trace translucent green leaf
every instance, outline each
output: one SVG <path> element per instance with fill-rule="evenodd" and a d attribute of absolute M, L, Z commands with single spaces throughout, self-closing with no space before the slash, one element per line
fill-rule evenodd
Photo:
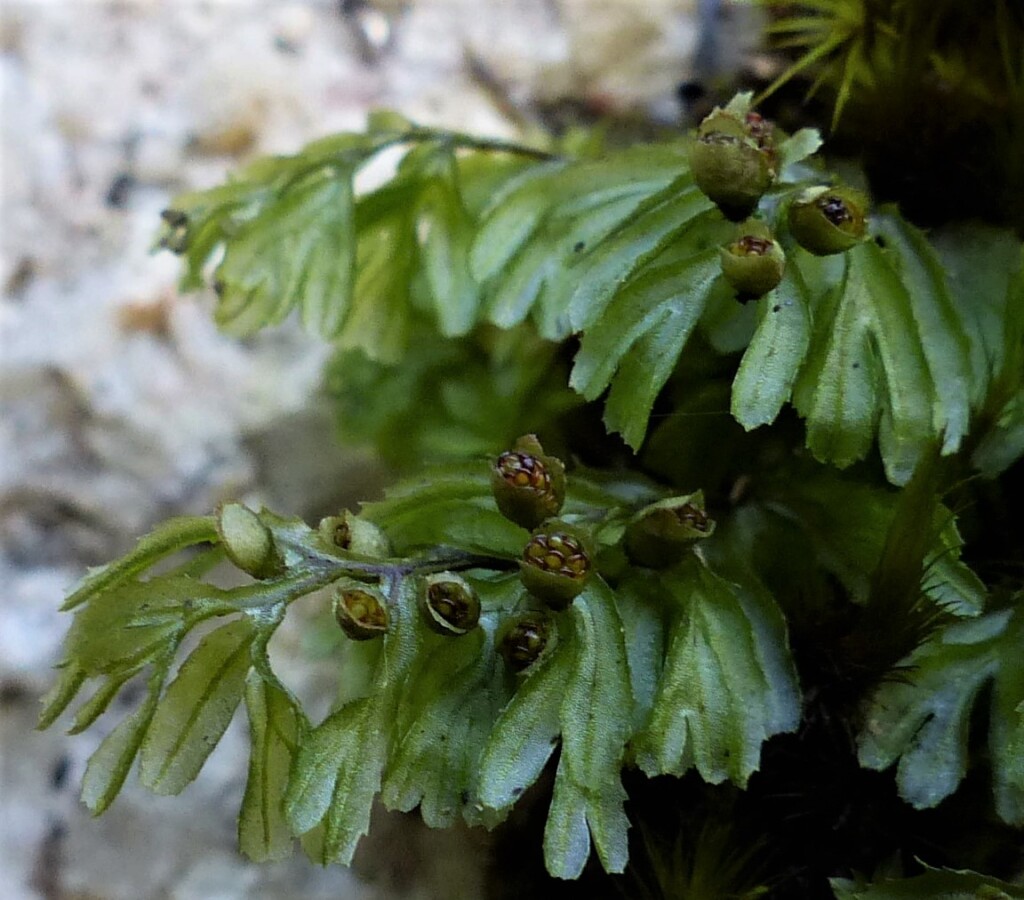
<path fill-rule="evenodd" d="M 607 152 L 599 159 L 583 159 L 572 164 L 563 175 L 552 177 L 552 187 L 548 191 L 549 202 L 557 203 L 560 214 L 575 215 L 615 198 L 630 194 L 639 197 L 651 197 L 686 174 L 688 168 L 687 151 L 682 141 L 669 143 L 638 145 Z"/>
<path fill-rule="evenodd" d="M 822 297 L 813 311 L 814 326 L 808 359 L 794 386 L 793 398 L 795 407 L 808 421 L 807 443 L 817 457 L 843 467 L 865 456 L 872 444 L 877 416 L 880 377 L 870 342 L 867 316 L 861 315 L 855 302 L 844 302 L 848 273 L 842 282 Z"/>
<path fill-rule="evenodd" d="M 186 192 L 175 197 L 171 208 L 188 214 L 190 218 L 206 217 L 214 213 L 242 205 L 266 194 L 270 186 L 262 177 L 252 177 L 262 174 L 256 170 L 249 171 L 248 168 L 233 174 L 224 183 L 208 189 Z M 267 163 L 265 158 L 261 163 Z"/>
<path fill-rule="evenodd" d="M 994 681 L 988 730 L 996 811 L 1009 824 L 1024 825 L 1024 770 L 1020 752 L 1024 744 L 1024 680 L 1019 654 L 1024 636 L 1024 613 L 1005 610 L 969 621 L 954 623 L 906 659 L 906 673 L 901 681 L 885 683 L 872 698 L 858 742 L 860 764 L 882 771 L 898 761 L 896 777 L 900 795 L 916 808 L 932 808 L 956 790 L 968 769 L 968 735 L 972 710 L 988 681 Z"/>
<path fill-rule="evenodd" d="M 305 834 L 322 825 L 322 838 L 304 842 L 304 849 L 323 865 L 333 862 L 350 863 L 358 842 L 368 829 L 373 800 L 381 787 L 382 773 L 387 763 L 399 699 L 419 649 L 420 630 L 414 626 L 416 586 L 412 578 L 387 587 L 391 623 L 371 681 L 372 691 L 369 696 L 349 701 L 304 737 L 293 763 L 284 801 L 284 814 L 294 834 Z"/>
<path fill-rule="evenodd" d="M 569 307 L 570 322 L 575 330 L 584 330 L 598 320 L 623 283 L 643 265 L 652 259 L 688 227 L 695 216 L 711 208 L 712 204 L 694 185 L 688 172 L 650 199 L 620 228 L 594 248 L 580 264 L 577 273 L 578 282 Z"/>
<path fill-rule="evenodd" d="M 411 204 L 415 203 L 415 193 L 406 195 L 407 207 L 403 208 L 371 227 L 360 227 L 355 266 L 356 274 L 351 307 L 338 341 L 339 348 L 350 350 L 359 350 L 371 359 L 389 363 L 398 362 L 407 347 L 410 324 L 409 317 L 409 299 L 411 279 L 419 260 L 419 252 L 415 239 Z"/>
<path fill-rule="evenodd" d="M 804 543 L 819 565 L 836 575 L 857 603 L 865 602 L 869 593 L 871 574 L 879 564 L 885 540 L 895 513 L 898 495 L 890 489 L 869 484 L 822 469 L 797 471 L 772 485 L 765 493 L 770 507 L 800 521 Z M 936 510 L 932 526 L 934 533 L 932 545 L 924 561 L 922 590 L 952 614 L 969 617 L 980 613 L 986 601 L 986 589 L 972 570 L 959 560 L 961 543 L 954 516 L 941 504 Z M 841 517 L 834 513 L 843 510 Z"/>
<path fill-rule="evenodd" d="M 910 301 L 914 322 L 921 335 L 922 345 L 935 393 L 932 427 L 935 434 L 941 436 L 943 454 L 956 452 L 967 433 L 970 415 L 970 402 L 973 391 L 969 340 L 937 254 L 920 231 L 891 212 L 872 216 L 873 228 L 891 252 Z"/>
<path fill-rule="evenodd" d="M 871 884 L 840 878 L 829 879 L 837 900 L 939 900 L 1011 900 L 1024 897 L 1024 887 L 969 871 L 959 871 L 947 869 L 935 869 L 921 875 L 903 879 L 884 879 Z"/>
<path fill-rule="evenodd" d="M 926 808 L 935 806 L 951 794 L 967 772 L 967 719 L 978 693 L 994 672 L 996 663 L 994 653 L 987 658 L 969 650 L 962 650 L 954 654 L 965 658 L 948 659 L 940 674 L 945 690 L 934 675 L 920 669 L 913 676 L 914 688 L 895 693 L 891 690 L 880 692 L 872 705 L 860 743 L 860 764 L 871 769 L 885 769 L 900 758 L 897 775 L 901 796 L 915 807 Z M 912 660 L 916 668 L 920 665 L 918 656 Z"/>
<path fill-rule="evenodd" d="M 632 578 L 617 585 L 615 593 L 616 604 L 620 612 L 633 701 L 633 719 L 629 733 L 638 732 L 648 720 L 661 678 L 665 652 L 666 632 L 662 614 L 663 603 L 657 585 L 653 580 Z"/>
<path fill-rule="evenodd" d="M 1024 250 L 1020 239 L 1008 230 L 970 222 L 942 229 L 930 236 L 947 277 L 956 310 L 970 339 L 972 402 L 978 406 L 984 401 L 990 381 L 1003 371 L 1008 361 L 1007 316 L 1015 307 L 1013 289 L 1014 279 L 1020 280 Z"/>
<path fill-rule="evenodd" d="M 214 252 L 237 226 L 237 221 L 247 219 L 272 193 L 272 187 L 262 179 L 253 180 L 236 176 L 226 183 L 207 190 L 190 192 L 175 197 L 169 210 L 164 213 L 164 226 L 157 247 L 167 248 L 183 257 L 184 269 L 179 288 L 184 291 L 198 290 L 205 285 L 205 269 Z"/>
<path fill-rule="evenodd" d="M 456 153 L 455 158 L 456 176 L 462 201 L 474 224 L 474 238 L 487 212 L 494 209 L 496 204 L 500 204 L 500 199 L 524 174 L 545 166 L 558 165 L 553 161 L 543 161 L 514 154 L 499 154 L 483 151 Z M 472 261 L 472 246 L 469 260 L 470 274 L 477 280 Z"/>
<path fill-rule="evenodd" d="M 842 283 L 811 311 L 815 321 L 808 362 L 800 374 L 793 394 L 798 410 L 807 420 L 807 445 L 817 458 L 844 467 L 865 456 L 873 442 L 876 420 L 878 425 L 880 449 L 889 479 L 898 485 L 906 481 L 933 438 L 932 415 L 935 394 L 909 294 L 886 252 L 870 241 L 848 251 L 846 272 Z"/>
<path fill-rule="evenodd" d="M 169 658 L 157 666 L 150 682 L 146 698 L 140 707 L 117 725 L 90 757 L 82 781 L 81 799 L 94 815 L 99 815 L 109 807 L 122 787 L 147 732 L 156 710 L 162 685 L 169 663 Z"/>
<path fill-rule="evenodd" d="M 350 171 L 324 171 L 308 178 L 301 186 L 294 186 L 270 203 L 227 240 L 224 258 L 215 273 L 221 288 L 216 317 L 219 324 L 234 334 L 249 334 L 268 324 L 279 322 L 293 309 L 300 306 L 305 324 L 328 338 L 339 334 L 347 312 L 354 276 L 353 203 Z"/>
<path fill-rule="evenodd" d="M 136 666 L 107 677 L 89 700 L 82 704 L 77 711 L 72 726 L 67 733 L 71 734 L 80 733 L 92 725 L 95 721 L 106 709 L 127 682 L 142 670 L 144 663 Z"/>
<path fill-rule="evenodd" d="M 142 746 L 140 761 L 141 780 L 149 788 L 158 794 L 177 794 L 195 778 L 226 729 L 242 697 L 250 664 L 250 646 L 256 632 L 250 618 L 240 618 L 208 634 L 181 666 L 176 677 L 161 700 Z"/>
<path fill-rule="evenodd" d="M 631 343 L 618 346 L 608 357 L 618 364 L 605 405 L 605 422 L 609 430 L 621 433 L 626 443 L 635 449 L 640 447 L 646 434 L 650 414 L 657 395 L 670 376 L 720 274 L 717 250 L 708 249 L 677 268 L 653 269 L 639 277 L 637 290 L 646 293 L 644 285 L 652 291 L 646 298 L 655 304 L 631 330 L 635 336 Z M 630 287 L 620 293 L 609 307 L 607 316 L 617 318 L 617 307 L 630 302 L 633 295 Z M 581 354 L 596 331 L 612 337 L 605 318 L 584 335 Z M 599 378 L 603 379 L 607 366 L 602 364 Z"/>
<path fill-rule="evenodd" d="M 489 290 L 488 320 L 505 329 L 518 324 L 531 314 L 542 337 L 551 340 L 563 340 L 573 331 L 568 314 L 569 299 L 577 282 L 577 275 L 572 264 L 580 255 L 597 243 L 632 212 L 645 196 L 632 185 L 626 185 L 613 195 L 607 189 L 574 202 L 569 209 L 556 209 L 546 219 L 535 238 L 516 256 Z M 584 206 L 582 200 L 592 200 L 593 207 Z"/>
<path fill-rule="evenodd" d="M 548 177 L 544 192 L 536 196 L 539 214 L 521 243 L 503 259 L 503 269 L 492 273 L 487 286 L 489 319 L 504 329 L 523 321 L 530 314 L 542 338 L 562 341 L 574 331 L 568 312 L 570 301 L 578 281 L 577 265 L 610 234 L 615 232 L 685 170 L 685 160 L 677 148 L 666 146 L 635 147 L 594 161 L 579 163 Z"/>
<path fill-rule="evenodd" d="M 810 318 L 808 308 L 808 291 L 798 268 L 789 266 L 779 287 L 757 302 L 758 327 L 744 354 L 732 386 L 731 412 L 738 422 L 748 430 L 773 422 L 786 401 L 790 398 L 793 385 L 808 348 L 810 336 Z"/>
<path fill-rule="evenodd" d="M 325 865 L 334 861 L 349 864 L 359 840 L 368 830 L 373 800 L 379 789 L 386 751 L 385 732 L 371 697 L 346 704 L 311 732 L 304 740 L 296 758 L 285 797 L 285 816 L 295 834 L 304 834 L 323 822 L 324 832 L 315 861 Z"/>
<path fill-rule="evenodd" d="M 808 360 L 794 387 L 794 403 L 798 411 L 808 419 L 808 445 L 817 457 L 845 466 L 866 455 L 872 443 L 877 415 L 879 377 L 874 364 L 865 318 L 861 317 L 853 303 L 842 304 L 848 277 L 845 273 L 843 281 L 820 299 L 814 311 L 814 328 Z"/>
<path fill-rule="evenodd" d="M 216 543 L 219 539 L 213 517 L 176 517 L 163 522 L 149 534 L 140 539 L 135 548 L 117 561 L 91 571 L 65 600 L 61 610 L 71 610 L 95 595 L 113 586 L 129 579 L 152 566 L 155 562 L 190 546 L 202 543 Z"/>
<path fill-rule="evenodd" d="M 283 798 L 304 723 L 303 718 L 292 697 L 276 684 L 254 670 L 248 676 L 245 688 L 245 701 L 249 722 L 251 745 L 247 782 L 239 816 L 238 829 L 239 849 L 253 861 L 273 861 L 289 857 L 292 847 L 292 833 L 283 813 Z"/>
<path fill-rule="evenodd" d="M 362 193 L 356 198 L 354 224 L 361 239 L 373 234 L 377 229 L 401 218 L 408 227 L 422 187 L 428 163 L 435 154 L 424 155 L 424 151 L 432 148 L 418 148 L 415 152 L 409 151 L 402 158 L 393 177 L 372 191 Z"/>
<path fill-rule="evenodd" d="M 598 397 L 609 384 L 621 360 L 635 343 L 674 313 L 678 323 L 678 350 L 682 347 L 700 316 L 711 282 L 720 275 L 717 250 L 699 246 L 704 241 L 686 242 L 682 256 L 648 268 L 622 286 L 598 321 L 585 331 L 569 383 L 589 401 Z M 702 219 L 694 223 L 695 231 L 699 229 Z"/>
<path fill-rule="evenodd" d="M 612 591 L 599 579 L 573 602 L 573 665 L 560 707 L 562 749 L 544 842 L 547 871 L 559 878 L 578 878 L 589 855 L 588 830 L 606 872 L 623 872 L 628 858 L 628 821 L 623 806 L 626 796 L 620 777 L 625 745 L 633 720 L 633 701 L 622 624 Z"/>
<path fill-rule="evenodd" d="M 497 509 L 491 493 L 488 465 L 481 460 L 436 469 L 419 478 L 408 480 L 388 491 L 385 500 L 364 505 L 366 518 L 382 526 L 400 553 L 415 547 L 439 544 L 457 546 L 476 552 L 514 558 L 520 554 L 528 536 L 527 531 L 505 519 Z"/>
<path fill-rule="evenodd" d="M 630 148 L 610 154 L 602 159 L 571 164 L 545 163 L 534 167 L 509 183 L 507 189 L 496 194 L 485 216 L 471 253 L 471 269 L 481 282 L 497 277 L 537 234 L 546 220 L 556 218 L 583 225 L 587 212 L 621 203 L 620 219 L 647 197 L 664 188 L 687 169 L 685 155 L 680 146 L 656 145 Z M 584 238 L 576 238 L 572 246 Z"/>
<path fill-rule="evenodd" d="M 934 243 L 888 208 L 872 218 L 873 239 L 843 255 L 846 271 L 837 281 L 831 269 L 833 261 L 812 259 L 794 247 L 789 252 L 790 267 L 798 266 L 811 290 L 813 327 L 808 355 L 794 388 L 794 405 L 807 420 L 807 444 L 816 457 L 843 467 L 867 455 L 876 434 L 889 481 L 904 484 L 931 440 L 937 440 L 946 454 L 956 451 L 966 435 L 972 413 L 991 393 L 994 380 L 1015 352 L 1006 335 L 1012 332 L 1016 305 L 1008 299 L 1020 261 L 1020 243 L 1002 232 L 965 225 L 938 234 Z"/>
<path fill-rule="evenodd" d="M 206 270 L 216 248 L 224 242 L 232 226 L 231 215 L 231 207 L 218 211 L 206 218 L 190 224 L 186 247 L 182 255 L 185 268 L 179 282 L 179 290 L 186 292 L 198 291 L 206 286 Z"/>
<path fill-rule="evenodd" d="M 451 827 L 461 814 L 469 824 L 481 824 L 481 815 L 473 797 L 479 759 L 497 715 L 508 698 L 505 673 L 494 648 L 495 618 L 485 615 L 479 627 L 458 640 L 431 634 L 425 635 L 423 650 L 413 669 L 398 712 L 398 737 L 391 754 L 382 789 L 382 799 L 389 808 L 408 811 L 419 805 L 424 822 L 431 827 Z M 482 599 L 487 603 L 486 589 Z"/>
<path fill-rule="evenodd" d="M 528 538 L 528 532 L 499 513 L 492 494 L 489 458 L 480 458 L 427 469 L 422 476 L 405 479 L 386 491 L 385 500 L 364 504 L 363 515 L 385 529 L 399 554 L 430 545 L 448 545 L 478 553 L 509 559 L 519 557 Z M 614 518 L 619 507 L 659 499 L 665 492 L 640 476 L 599 479 L 600 473 L 592 471 L 571 480 L 564 511 L 567 518 L 584 517 L 592 526 L 603 527 L 607 515 Z"/>
<path fill-rule="evenodd" d="M 412 309 L 433 311 L 433 327 L 446 337 L 465 335 L 476 323 L 481 294 L 469 266 L 470 245 L 483 202 L 480 191 L 499 192 L 529 164 L 520 159 L 479 152 L 458 158 L 447 136 L 412 133 L 392 136 L 397 143 L 405 136 L 413 145 L 399 163 L 395 177 L 356 201 L 354 219 L 356 235 L 355 277 L 352 301 L 337 343 L 341 349 L 360 351 L 375 360 L 395 363 L 408 348 Z"/>
<path fill-rule="evenodd" d="M 190 570 L 188 566 L 146 580 L 122 582 L 94 597 L 77 611 L 66 641 L 68 657 L 88 675 L 132 673 L 149 660 L 172 650 L 195 624 L 209 617 L 228 614 L 249 605 L 279 601 L 312 590 L 308 575 L 262 582 L 228 591 L 217 588 L 180 573 Z"/>
<path fill-rule="evenodd" d="M 954 516 L 942 505 L 937 509 L 935 525 L 937 540 L 925 560 L 925 569 L 922 585 L 924 592 L 947 612 L 962 616 L 974 616 L 981 612 L 986 605 L 988 590 L 983 582 L 971 568 L 960 560 L 960 552 L 964 542 L 961 536 Z"/>
<path fill-rule="evenodd" d="M 132 668 L 176 645 L 185 632 L 190 602 L 209 596 L 212 589 L 190 579 L 170 576 L 149 582 L 133 582 L 123 583 L 102 593 L 77 612 L 67 639 L 67 655 L 90 676 Z"/>
<path fill-rule="evenodd" d="M 790 166 L 802 161 L 817 152 L 823 143 L 819 130 L 811 128 L 803 128 L 782 141 L 776 148 L 778 169 L 781 173 Z"/>
<path fill-rule="evenodd" d="M 508 182 L 504 188 L 495 194 L 481 224 L 470 252 L 470 264 L 472 275 L 482 283 L 500 272 L 538 226 L 546 212 L 549 201 L 547 194 L 552 174 L 564 169 L 565 163 L 547 163 L 530 168 Z"/>
<path fill-rule="evenodd" d="M 788 657 L 783 619 L 771 596 L 752 584 L 743 586 L 724 580 L 695 557 L 659 577 L 659 588 L 672 608 L 673 622 L 664 670 L 648 724 L 633 742 L 637 762 L 648 775 L 682 774 L 694 766 L 705 780 L 715 784 L 728 779 L 742 786 L 758 767 L 762 742 L 776 734 L 794 729 L 799 721 L 799 696 L 795 671 Z"/>
<path fill-rule="evenodd" d="M 455 176 L 453 159 L 449 175 L 432 179 L 421 196 L 419 224 L 424 233 L 421 242 L 422 260 L 440 332 L 447 337 L 465 335 L 476 323 L 481 290 L 469 270 L 469 250 L 472 237 L 472 223 L 465 208 Z"/>
<path fill-rule="evenodd" d="M 544 835 L 544 849 L 545 863 L 549 873 L 558 878 L 570 879 L 579 877 L 590 855 L 591 845 L 587 814 L 588 808 L 588 799 L 579 783 L 565 775 L 563 766 L 560 760 L 552 794 L 552 798 Z M 622 828 L 628 827 L 626 822 Z"/>
<path fill-rule="evenodd" d="M 502 810 L 512 805 L 538 777 L 554 750 L 561 732 L 561 706 L 567 680 L 573 670 L 573 646 L 567 638 L 567 629 L 559 628 L 558 643 L 547 657 L 539 661 L 527 671 L 508 704 L 499 715 L 479 764 L 477 798 L 481 804 L 495 810 Z"/>
<path fill-rule="evenodd" d="M 1024 396 L 1015 396 L 1008 401 L 997 417 L 994 427 L 989 430 L 978 444 L 972 456 L 972 462 L 986 478 L 994 478 L 1009 467 L 1024 455 Z"/>
<path fill-rule="evenodd" d="M 70 660 L 66 660 L 58 668 L 59 673 L 55 682 L 48 692 L 42 698 L 42 706 L 36 726 L 38 730 L 44 730 L 52 725 L 76 697 L 87 677 L 86 673 L 81 667 Z"/>

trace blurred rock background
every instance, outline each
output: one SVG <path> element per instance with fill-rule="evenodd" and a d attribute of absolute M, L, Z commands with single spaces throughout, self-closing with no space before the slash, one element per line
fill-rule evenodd
<path fill-rule="evenodd" d="M 369 453 L 338 447 L 331 415 L 318 392 L 325 347 L 290 325 L 243 343 L 220 336 L 210 321 L 211 298 L 176 293 L 177 259 L 148 252 L 160 212 L 179 191 L 212 185 L 255 154 L 294 152 L 309 139 L 362 126 L 368 109 L 387 106 L 425 123 L 508 137 L 570 115 L 608 115 L 673 124 L 680 118 L 679 83 L 729 68 L 750 49 L 732 38 L 751 11 L 702 0 L 330 0 L 294 2 L 247 0 L 8 0 L 0 9 L 0 75 L 2 79 L 2 199 L 0 207 L 0 776 L 0 900 L 31 898 L 470 898 L 482 895 L 485 835 L 428 832 L 415 817 L 379 815 L 353 869 L 316 869 L 302 858 L 258 868 L 237 856 L 233 823 L 246 776 L 244 722 L 236 721 L 197 782 L 178 798 L 155 798 L 131 781 L 112 809 L 95 822 L 77 800 L 77 785 L 104 723 L 77 737 L 33 731 L 39 698 L 48 685 L 69 618 L 56 612 L 63 594 L 85 571 L 127 550 L 138 535 L 173 513 L 204 513 L 229 496 L 308 516 L 376 494 L 383 478 Z M 282 634 L 279 647 L 301 692 L 326 695 L 332 683 L 330 665 L 299 623 Z M 720 29 L 701 38 L 700 15 Z"/>

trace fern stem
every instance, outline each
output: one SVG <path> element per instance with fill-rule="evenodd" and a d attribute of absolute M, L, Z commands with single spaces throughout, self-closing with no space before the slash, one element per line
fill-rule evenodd
<path fill-rule="evenodd" d="M 452 548 L 440 547 L 428 555 L 375 560 L 364 558 L 346 558 L 320 552 L 303 544 L 281 541 L 304 556 L 307 569 L 318 572 L 317 582 L 327 583 L 341 577 L 367 579 L 382 583 L 414 575 L 424 575 L 447 571 L 462 571 L 475 568 L 498 570 L 512 569 L 517 565 L 514 560 L 463 551 Z"/>

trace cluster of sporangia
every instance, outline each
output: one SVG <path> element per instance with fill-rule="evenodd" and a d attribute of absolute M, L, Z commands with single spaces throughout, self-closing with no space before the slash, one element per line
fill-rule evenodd
<path fill-rule="evenodd" d="M 526 435 L 497 457 L 491 468 L 492 492 L 498 509 L 509 520 L 532 531 L 519 560 L 520 578 L 529 595 L 539 601 L 538 607 L 513 616 L 502 627 L 499 648 L 510 669 L 524 672 L 552 646 L 556 631 L 553 615 L 568 608 L 586 586 L 597 565 L 594 541 L 586 529 L 558 518 L 565 499 L 566 477 L 563 462 L 545 453 L 535 435 Z M 700 493 L 654 503 L 637 512 L 626 529 L 622 547 L 633 563 L 658 569 L 676 562 L 694 541 L 709 535 L 715 526 L 704 510 Z"/>
<path fill-rule="evenodd" d="M 507 618 L 498 634 L 498 647 L 510 670 L 524 672 L 554 646 L 557 613 L 567 609 L 586 586 L 598 565 L 594 542 L 586 528 L 557 518 L 565 501 L 566 477 L 563 462 L 545 453 L 535 435 L 526 435 L 495 459 L 491 467 L 491 487 L 498 510 L 509 520 L 531 531 L 518 562 L 520 579 L 528 597 L 523 610 Z M 661 569 L 679 561 L 695 542 L 713 533 L 715 523 L 706 515 L 701 492 L 664 499 L 638 510 L 628 522 L 620 548 L 634 565 Z M 269 529 L 257 514 L 238 502 L 221 506 L 216 521 L 225 551 L 239 568 L 260 580 L 281 575 L 286 566 Z M 450 637 L 463 636 L 479 625 L 481 602 L 471 583 L 456 572 L 447 571 L 419 576 L 418 605 L 422 620 L 433 632 Z M 354 641 L 381 637 L 391 628 L 389 601 L 377 586 L 347 576 L 338 582 L 334 596 L 334 615 L 343 632 Z M 385 559 L 391 555 L 390 542 L 378 526 L 347 512 L 321 520 L 317 538 L 328 552 L 342 551 L 364 559 Z"/>
<path fill-rule="evenodd" d="M 782 281 L 786 257 L 765 221 L 750 217 L 779 174 L 772 124 L 753 111 L 741 117 L 726 109 L 716 108 L 701 124 L 689 159 L 696 184 L 730 221 L 739 223 L 734 240 L 720 249 L 723 274 L 742 302 L 762 297 Z M 788 204 L 788 229 L 799 246 L 820 257 L 845 252 L 863 239 L 867 229 L 868 200 L 863 193 L 845 186 L 806 188 Z"/>

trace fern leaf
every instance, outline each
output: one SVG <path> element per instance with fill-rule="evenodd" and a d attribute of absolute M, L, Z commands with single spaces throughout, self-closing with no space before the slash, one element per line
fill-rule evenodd
<path fill-rule="evenodd" d="M 898 762 L 896 780 L 901 796 L 916 808 L 932 808 L 953 792 L 964 778 L 968 767 L 968 726 L 973 708 L 989 680 L 993 682 L 988 728 L 988 745 L 991 758 L 996 811 L 1004 821 L 1017 826 L 1024 824 L 1024 766 L 1020 765 L 1024 748 L 1024 677 L 1019 661 L 1019 648 L 1024 636 L 1024 616 L 1019 608 L 999 611 L 980 618 L 951 625 L 908 657 L 906 680 L 884 684 L 873 697 L 858 741 L 860 764 L 881 771 Z"/>
<path fill-rule="evenodd" d="M 250 621 L 244 617 L 221 627 L 205 637 L 185 661 L 157 707 L 141 748 L 141 779 L 147 787 L 159 794 L 177 794 L 194 779 L 222 736 L 242 698 L 250 665 L 250 647 L 256 631 Z"/>
<path fill-rule="evenodd" d="M 238 821 L 239 849 L 249 858 L 257 862 L 281 860 L 291 854 L 292 833 L 283 813 L 283 800 L 294 757 L 305 727 L 304 719 L 295 702 L 282 688 L 254 670 L 248 674 L 245 689 L 245 705 L 249 721 L 251 748 L 247 781 Z"/>
<path fill-rule="evenodd" d="M 694 766 L 706 781 L 716 784 L 727 779 L 743 786 L 758 767 L 762 742 L 777 733 L 793 730 L 799 721 L 799 696 L 795 670 L 784 651 L 784 624 L 771 596 L 758 589 L 729 582 L 694 557 L 662 579 L 661 586 L 673 606 L 672 636 L 649 721 L 633 743 L 638 764 L 649 775 L 682 774 Z"/>
<path fill-rule="evenodd" d="M 89 758 L 82 781 L 81 799 L 94 815 L 99 815 L 107 809 L 119 793 L 143 742 L 156 710 L 163 681 L 166 675 L 168 661 L 158 664 L 150 678 L 147 695 L 141 706 L 118 724 L 107 736 Z"/>
<path fill-rule="evenodd" d="M 778 288 L 757 303 L 758 326 L 744 354 L 732 385 L 731 411 L 734 418 L 747 430 L 774 422 L 784 403 L 790 399 L 794 382 L 807 353 L 810 340 L 810 313 L 808 307 L 808 291 L 798 267 L 790 266 Z"/>
<path fill-rule="evenodd" d="M 244 224 L 228 241 L 224 257 L 215 274 L 220 296 L 216 312 L 217 323 L 234 334 L 249 334 L 268 324 L 280 323 L 295 307 L 301 307 L 305 323 L 327 337 L 338 335 L 350 299 L 354 274 L 353 203 L 350 171 L 319 173 L 264 207 L 258 216 Z"/>

